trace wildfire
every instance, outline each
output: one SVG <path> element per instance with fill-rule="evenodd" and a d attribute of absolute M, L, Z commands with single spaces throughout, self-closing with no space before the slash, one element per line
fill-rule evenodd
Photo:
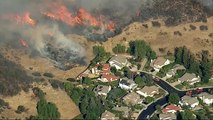
<path fill-rule="evenodd" d="M 30 13 L 28 12 L 27 12 L 22 15 L 17 15 L 19 14 L 13 15 L 7 15 L 3 17 L 4 19 L 8 20 L 8 19 L 12 21 L 16 21 L 17 24 L 28 24 L 32 26 L 34 26 L 38 23 L 30 17 Z"/>
<path fill-rule="evenodd" d="M 19 39 L 20 44 L 24 47 L 27 48 L 29 47 L 26 41 L 22 39 Z"/>
<path fill-rule="evenodd" d="M 115 30 L 115 23 L 112 21 L 107 21 L 106 19 L 102 19 L 105 18 L 101 16 L 96 18 L 96 17 L 92 15 L 83 8 L 80 8 L 77 13 L 77 15 L 73 15 L 68 9 L 66 6 L 62 5 L 56 5 L 55 3 L 55 6 L 50 8 L 55 8 L 42 13 L 44 15 L 52 19 L 56 20 L 61 21 L 71 26 L 80 25 L 90 25 L 90 26 L 102 28 L 103 27 L 108 30 L 113 31 Z"/>

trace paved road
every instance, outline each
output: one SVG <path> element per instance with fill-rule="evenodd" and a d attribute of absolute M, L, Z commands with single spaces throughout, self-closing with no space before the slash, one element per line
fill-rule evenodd
<path fill-rule="evenodd" d="M 147 109 L 143 110 L 140 114 L 138 118 L 139 119 L 146 119 L 150 117 L 148 116 L 151 116 L 155 111 L 155 106 L 158 105 L 162 106 L 168 103 L 168 95 L 166 96 L 165 97 L 158 100 L 154 102 L 147 107 Z M 180 91 L 174 88 L 169 84 L 163 80 L 159 79 L 158 81 L 156 80 L 154 80 L 156 84 L 157 84 L 169 93 L 176 93 L 180 96 L 178 97 L 181 97 L 185 95 L 187 91 Z M 209 90 L 213 90 L 213 87 L 209 87 L 211 88 L 203 88 L 203 91 L 208 92 Z M 192 90 L 192 95 L 196 94 L 196 90 Z M 146 74 L 148 73 L 141 73 L 141 75 Z"/>

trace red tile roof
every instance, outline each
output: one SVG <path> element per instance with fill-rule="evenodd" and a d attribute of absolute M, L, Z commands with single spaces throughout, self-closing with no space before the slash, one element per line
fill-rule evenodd
<path fill-rule="evenodd" d="M 102 64 L 102 74 L 110 74 L 110 64 Z"/>
<path fill-rule="evenodd" d="M 109 81 L 114 81 L 119 79 L 120 78 L 114 75 L 109 74 L 107 75 L 103 74 L 101 77 L 101 78 L 105 78 Z"/>
<path fill-rule="evenodd" d="M 173 104 L 169 104 L 171 105 L 167 105 L 162 111 L 164 113 L 166 113 L 171 110 L 177 111 L 176 112 L 181 110 L 181 108 L 180 107 Z"/>

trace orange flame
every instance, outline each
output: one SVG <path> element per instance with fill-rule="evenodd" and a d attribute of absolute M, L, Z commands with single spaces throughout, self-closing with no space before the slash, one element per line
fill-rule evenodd
<path fill-rule="evenodd" d="M 71 26 L 80 25 L 88 25 L 95 27 L 103 27 L 108 30 L 113 31 L 115 30 L 115 23 L 112 21 L 108 21 L 101 16 L 99 19 L 94 16 L 93 16 L 88 12 L 85 9 L 81 8 L 78 11 L 77 15 L 75 16 L 70 13 L 67 7 L 63 5 L 60 5 L 54 4 L 54 7 L 52 6 L 51 8 L 55 8 L 44 12 L 42 14 L 52 19 L 59 21 L 61 21 Z"/>
<path fill-rule="evenodd" d="M 26 41 L 22 39 L 19 39 L 20 44 L 24 47 L 28 48 L 29 47 Z"/>
<path fill-rule="evenodd" d="M 27 12 L 22 15 L 17 15 L 19 14 L 14 15 L 10 15 L 2 16 L 4 17 L 2 18 L 7 20 L 8 19 L 12 21 L 16 21 L 17 24 L 28 24 L 32 26 L 34 26 L 38 23 L 30 17 L 30 13 L 28 12 Z"/>

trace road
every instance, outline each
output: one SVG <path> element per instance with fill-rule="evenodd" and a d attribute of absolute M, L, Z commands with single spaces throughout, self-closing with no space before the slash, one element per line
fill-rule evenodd
<path fill-rule="evenodd" d="M 166 96 L 165 97 L 158 100 L 149 105 L 146 109 L 141 112 L 138 118 L 139 119 L 143 119 L 143 120 L 148 118 L 150 116 L 155 112 L 155 106 L 158 105 L 162 106 L 168 103 L 168 95 Z M 159 79 L 158 81 L 156 80 L 154 80 L 157 85 L 158 83 L 158 85 L 169 93 L 176 93 L 180 96 L 178 97 L 183 97 L 186 93 L 188 91 L 180 91 L 174 88 L 169 84 L 163 80 Z M 204 93 L 205 92 L 208 92 L 209 90 L 213 90 L 213 87 L 209 87 L 211 88 L 203 88 Z M 196 94 L 196 90 L 192 90 L 192 95 Z M 148 74 L 146 73 L 141 73 L 142 75 L 144 74 Z"/>

